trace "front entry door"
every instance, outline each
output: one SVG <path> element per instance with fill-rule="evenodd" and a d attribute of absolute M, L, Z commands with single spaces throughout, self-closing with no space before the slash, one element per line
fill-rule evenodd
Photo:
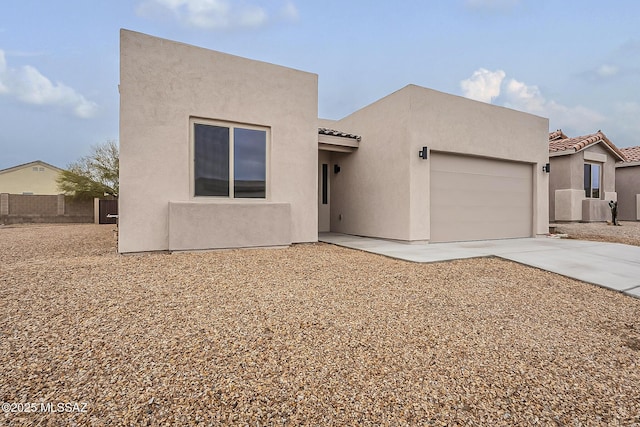
<path fill-rule="evenodd" d="M 330 173 L 329 169 L 331 158 L 330 152 L 321 150 L 320 149 L 318 157 L 319 161 L 318 168 L 318 232 L 330 232 Z"/>

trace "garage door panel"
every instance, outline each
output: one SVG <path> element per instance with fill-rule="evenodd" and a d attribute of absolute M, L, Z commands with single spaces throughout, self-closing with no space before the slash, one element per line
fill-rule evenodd
<path fill-rule="evenodd" d="M 431 214 L 432 221 L 441 222 L 449 220 L 460 223 L 462 221 L 475 224 L 509 222 L 521 224 L 522 220 L 519 217 L 522 211 L 522 207 L 506 207 L 499 212 L 496 212 L 495 208 L 479 206 L 461 206 L 461 210 L 456 206 L 447 206 L 446 209 L 438 209 Z M 464 210 L 473 209 L 473 216 Z M 529 237 L 529 233 L 525 237 Z"/>
<path fill-rule="evenodd" d="M 469 206 L 485 206 L 485 201 L 491 201 L 494 203 L 504 202 L 505 199 L 512 198 L 512 203 L 518 205 L 530 205 L 529 200 L 521 200 L 521 189 L 529 183 L 525 182 L 510 183 L 500 182 L 493 184 L 497 186 L 503 186 L 507 185 L 517 187 L 513 189 L 505 189 L 489 188 L 485 190 L 472 190 L 455 188 L 450 190 L 443 189 L 436 193 L 435 197 L 439 197 L 444 205 Z M 434 196 L 432 192 L 432 199 Z"/>
<path fill-rule="evenodd" d="M 527 164 L 438 153 L 431 154 L 431 241 L 436 242 L 525 237 L 532 236 L 532 166 Z"/>
<path fill-rule="evenodd" d="M 452 172 L 438 171 L 434 171 L 442 176 L 442 177 L 449 185 L 445 188 L 441 188 L 442 191 L 454 191 L 458 190 L 471 193 L 472 192 L 484 194 L 484 191 L 499 193 L 507 193 L 511 192 L 518 193 L 522 191 L 522 186 L 527 185 L 531 180 L 530 178 L 506 176 L 493 176 L 477 174 L 473 174 L 463 171 Z M 459 179 L 460 174 L 469 175 L 473 180 L 475 184 L 473 187 L 469 187 L 468 181 Z"/>

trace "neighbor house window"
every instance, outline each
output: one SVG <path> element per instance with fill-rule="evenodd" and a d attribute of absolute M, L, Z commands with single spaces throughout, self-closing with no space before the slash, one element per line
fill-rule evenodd
<path fill-rule="evenodd" d="M 193 120 L 192 125 L 194 165 L 194 196 L 212 196 L 234 198 L 266 198 L 266 184 L 268 129 L 247 125 L 228 124 L 215 122 Z"/>
<path fill-rule="evenodd" d="M 584 163 L 584 184 L 585 196 L 588 198 L 600 198 L 601 190 L 601 164 Z"/>

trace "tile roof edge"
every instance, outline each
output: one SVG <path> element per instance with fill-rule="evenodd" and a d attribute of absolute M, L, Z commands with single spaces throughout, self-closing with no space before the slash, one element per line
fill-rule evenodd
<path fill-rule="evenodd" d="M 630 146 L 632 147 L 628 147 L 620 148 L 620 151 L 624 154 L 627 159 L 626 162 L 640 162 L 640 146 Z M 631 154 L 630 156 L 626 153 L 628 152 Z"/>
<path fill-rule="evenodd" d="M 573 149 L 575 153 L 582 151 L 601 142 L 621 161 L 627 161 L 626 157 L 606 136 L 600 129 L 596 133 L 578 136 L 573 138 L 553 139 L 549 139 L 549 152 L 559 152 Z M 552 149 L 552 144 L 556 144 L 568 140 L 576 141 L 569 146 L 562 148 L 558 148 Z M 549 138 L 561 131 L 559 129 L 558 131 L 549 133 Z"/>
<path fill-rule="evenodd" d="M 349 133 L 329 128 L 319 127 L 318 130 L 318 134 L 333 136 L 354 139 L 358 141 L 361 141 L 361 136 L 359 135 Z"/>
<path fill-rule="evenodd" d="M 602 141 L 604 141 L 607 146 L 615 153 L 616 153 L 622 162 L 627 161 L 626 157 L 615 144 L 608 139 L 604 133 L 600 130 L 595 134 L 600 136 Z"/>

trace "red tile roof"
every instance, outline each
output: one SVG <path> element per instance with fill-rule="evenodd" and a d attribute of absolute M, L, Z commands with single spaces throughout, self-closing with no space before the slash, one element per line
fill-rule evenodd
<path fill-rule="evenodd" d="M 567 137 L 561 130 L 558 130 L 549 134 L 549 153 L 571 150 L 577 152 L 591 145 L 601 142 L 613 152 L 621 160 L 626 160 L 626 158 L 622 152 L 606 137 L 603 132 L 599 130 L 596 133 L 572 138 Z"/>
<path fill-rule="evenodd" d="M 561 131 L 563 130 L 559 129 L 554 132 L 551 132 L 549 135 L 549 141 L 553 141 L 561 139 L 564 139 L 569 138 Z"/>
<path fill-rule="evenodd" d="M 635 162 L 640 161 L 640 146 L 636 146 L 632 147 L 622 148 L 620 150 L 625 156 L 628 162 Z"/>

